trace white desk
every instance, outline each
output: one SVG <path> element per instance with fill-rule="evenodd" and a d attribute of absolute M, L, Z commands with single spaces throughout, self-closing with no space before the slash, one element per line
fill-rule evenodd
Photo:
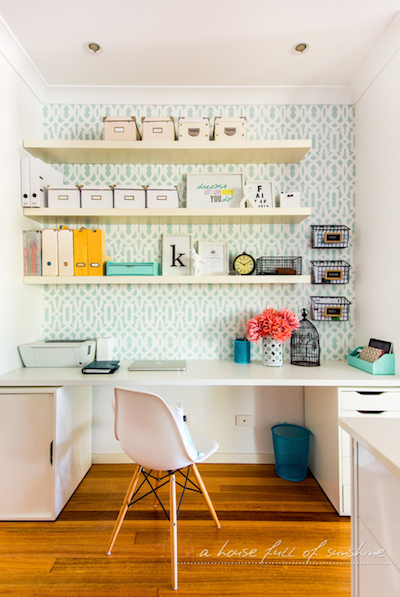
<path fill-rule="evenodd" d="M 400 377 L 389 375 L 372 375 L 338 361 L 324 361 L 320 367 L 299 367 L 286 363 L 281 367 L 264 367 L 261 361 L 254 361 L 249 364 L 237 364 L 230 360 L 187 360 L 187 370 L 180 372 L 131 372 L 126 369 L 132 360 L 121 361 L 119 369 L 113 375 L 82 375 L 80 368 L 21 368 L 4 375 L 0 376 L 0 386 L 70 386 L 112 386 L 128 384 L 132 386 L 276 386 L 308 387 L 315 386 L 342 387 L 400 387 Z"/>
<path fill-rule="evenodd" d="M 101 404 L 101 395 L 106 394 L 109 411 L 107 417 L 108 429 L 101 422 L 94 429 L 94 437 L 100 433 L 114 441 L 112 426 L 112 412 L 109 399 L 114 386 L 147 388 L 164 396 L 169 395 L 172 402 L 179 400 L 178 393 L 198 397 L 196 422 L 204 426 L 195 433 L 215 437 L 221 444 L 220 435 L 225 434 L 227 448 L 221 450 L 223 462 L 273 462 L 272 443 L 267 432 L 271 425 L 271 421 L 285 420 L 306 425 L 312 432 L 309 467 L 339 513 L 347 514 L 343 496 L 344 486 L 350 487 L 350 480 L 343 477 L 343 463 L 348 462 L 342 458 L 339 432 L 337 424 L 339 398 L 342 391 L 356 393 L 359 389 L 397 394 L 392 398 L 400 403 L 400 378 L 395 376 L 375 376 L 349 366 L 345 362 L 327 361 L 319 367 L 297 367 L 286 363 L 281 367 L 264 367 L 260 360 L 247 364 L 237 364 L 232 361 L 207 360 L 187 361 L 187 369 L 182 372 L 128 372 L 130 359 L 122 362 L 120 367 L 113 375 L 83 375 L 80 368 L 21 368 L 0 377 L 0 392 L 24 394 L 35 391 L 44 394 L 47 387 L 50 391 L 54 386 L 67 388 L 72 393 L 97 387 L 96 395 Z M 241 402 L 236 399 L 239 388 L 247 388 L 245 395 L 258 394 L 254 399 L 250 397 L 248 403 L 255 408 L 246 414 L 254 413 L 254 426 L 245 428 L 234 427 L 234 413 L 246 412 L 239 410 Z M 103 454 L 102 458 L 110 454 L 110 462 L 120 456 L 111 449 Z M 297 420 L 292 413 L 286 414 L 296 403 Z M 383 397 L 371 394 L 372 406 L 375 398 L 378 402 Z M 277 410 L 271 412 L 273 401 Z M 32 402 L 30 410 L 35 411 L 35 406 Z M 8 404 L 14 404 L 11 396 Z M 239 460 L 233 460 L 238 452 Z M 94 458 L 100 453 L 95 450 Z M 233 451 L 228 448 L 233 445 Z"/>

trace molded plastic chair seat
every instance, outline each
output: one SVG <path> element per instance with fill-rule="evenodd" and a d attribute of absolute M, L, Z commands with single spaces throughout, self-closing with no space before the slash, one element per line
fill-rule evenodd
<path fill-rule="evenodd" d="M 219 444 L 213 440 L 201 437 L 191 437 L 199 454 L 196 458 L 191 455 L 174 415 L 169 407 L 161 397 L 155 394 L 115 387 L 115 434 L 126 454 L 136 462 L 137 466 L 124 500 L 116 522 L 107 552 L 109 556 L 112 549 L 126 513 L 134 494 L 142 471 L 153 492 L 157 492 L 161 470 L 168 472 L 170 484 L 170 528 L 171 542 L 172 588 L 177 590 L 177 540 L 175 472 L 187 467 L 192 469 L 198 485 L 197 490 L 201 492 L 217 527 L 220 528 L 220 523 L 196 465 L 202 462 L 218 450 Z M 144 470 L 156 471 L 156 483 L 154 489 L 149 479 L 155 477 Z"/>

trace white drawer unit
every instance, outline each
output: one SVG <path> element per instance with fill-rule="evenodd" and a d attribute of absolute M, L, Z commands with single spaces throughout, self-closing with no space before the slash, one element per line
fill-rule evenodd
<path fill-rule="evenodd" d="M 91 387 L 42 387 L 0 388 L 0 419 L 1 423 L 0 442 L 0 520 L 55 520 L 91 466 Z"/>
<path fill-rule="evenodd" d="M 385 418 L 400 417 L 400 390 L 396 388 L 354 388 L 316 387 L 307 387 L 305 391 L 305 426 L 311 430 L 312 434 L 310 442 L 309 468 L 339 514 L 346 516 L 350 515 L 351 498 L 350 451 L 350 438 L 347 433 L 338 427 L 337 417 Z"/>

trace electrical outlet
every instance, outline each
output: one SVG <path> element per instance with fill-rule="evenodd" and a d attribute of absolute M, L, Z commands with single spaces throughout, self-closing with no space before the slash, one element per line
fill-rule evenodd
<path fill-rule="evenodd" d="M 252 426 L 252 416 L 250 415 L 236 415 L 235 420 L 236 427 L 237 426 Z"/>

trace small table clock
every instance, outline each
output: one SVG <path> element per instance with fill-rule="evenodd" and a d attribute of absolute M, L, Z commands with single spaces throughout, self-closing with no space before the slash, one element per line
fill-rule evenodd
<path fill-rule="evenodd" d="M 239 255 L 234 259 L 233 264 L 233 268 L 238 274 L 243 275 L 250 275 L 254 272 L 256 263 L 254 258 L 250 255 L 244 252 Z"/>

